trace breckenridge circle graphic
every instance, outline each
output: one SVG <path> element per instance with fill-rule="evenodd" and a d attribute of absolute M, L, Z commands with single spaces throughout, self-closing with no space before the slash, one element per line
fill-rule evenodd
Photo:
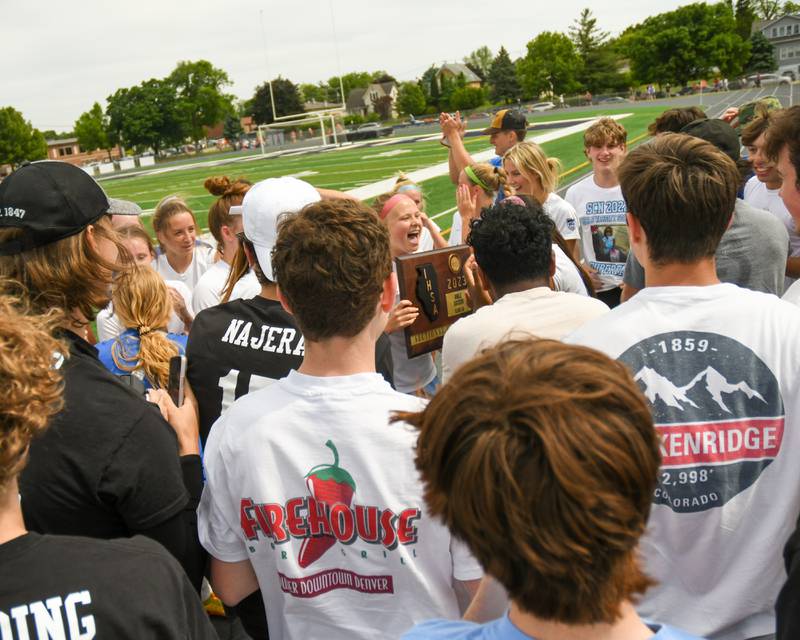
<path fill-rule="evenodd" d="M 655 335 L 627 349 L 619 358 L 630 370 L 650 403 L 655 423 L 662 437 L 662 467 L 653 502 L 666 505 L 676 512 L 697 512 L 721 506 L 753 484 L 780 451 L 784 426 L 784 408 L 777 379 L 760 358 L 748 347 L 726 336 L 707 332 L 679 331 Z"/>

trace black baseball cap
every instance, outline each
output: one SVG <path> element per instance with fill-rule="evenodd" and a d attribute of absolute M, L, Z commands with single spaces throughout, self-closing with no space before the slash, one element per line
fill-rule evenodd
<path fill-rule="evenodd" d="M 502 109 L 496 113 L 489 127 L 481 132 L 484 134 L 491 134 L 503 131 L 522 131 L 527 130 L 527 121 L 525 116 L 521 111 L 509 109 Z"/>
<path fill-rule="evenodd" d="M 97 182 L 81 169 L 68 163 L 56 161 L 41 161 L 22 165 L 0 183 L 0 229 L 17 228 L 24 230 L 22 235 L 0 245 L 0 255 L 15 255 L 34 248 L 46 245 L 78 233 L 108 212 L 109 200 Z"/>
<path fill-rule="evenodd" d="M 726 154 L 734 161 L 738 161 L 740 157 L 740 144 L 738 136 L 735 130 L 727 122 L 717 119 L 700 119 L 692 122 L 684 126 L 679 132 L 705 140 L 711 143 Z"/>

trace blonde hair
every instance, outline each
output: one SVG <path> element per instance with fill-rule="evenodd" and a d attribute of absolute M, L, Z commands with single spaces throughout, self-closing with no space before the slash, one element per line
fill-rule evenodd
<path fill-rule="evenodd" d="M 45 430 L 50 420 L 63 406 L 61 369 L 53 361 L 59 356 L 66 357 L 70 351 L 50 335 L 58 318 L 53 314 L 42 316 L 28 315 L 26 301 L 3 295 L 0 299 L 0 377 L 3 381 L 3 394 L 0 403 L 0 492 L 21 472 L 27 461 L 30 441 Z"/>
<path fill-rule="evenodd" d="M 166 387 L 168 382 L 170 358 L 179 354 L 178 346 L 168 339 L 165 330 L 172 311 L 172 305 L 166 284 L 161 276 L 151 268 L 136 266 L 116 279 L 113 294 L 114 310 L 126 328 L 136 329 L 139 334 L 139 355 L 126 353 L 124 342 L 119 338 L 112 344 L 111 355 L 116 365 L 122 370 L 131 372 L 139 369 L 143 370 L 148 380 L 156 387 Z M 136 356 L 136 364 L 130 365 L 132 358 Z"/>
<path fill-rule="evenodd" d="M 537 143 L 529 141 L 517 143 L 503 155 L 503 160 L 509 160 L 514 163 L 518 170 L 530 179 L 534 176 L 538 178 L 543 190 L 548 194 L 553 193 L 558 185 L 558 176 L 562 165 L 558 159 L 548 157 L 543 150 Z"/>
<path fill-rule="evenodd" d="M 88 227 L 69 237 L 15 255 L 0 257 L 0 276 L 8 280 L 3 286 L 6 293 L 11 293 L 22 299 L 34 313 L 55 312 L 61 321 L 69 320 L 74 323 L 79 320 L 71 315 L 74 309 L 81 313 L 87 324 L 93 320 L 98 309 L 104 308 L 109 302 L 109 290 L 113 273 L 126 270 L 129 253 L 122 243 L 108 216 L 103 216 L 92 225 L 95 238 L 109 241 L 115 244 L 120 256 L 116 263 L 107 261 L 89 244 Z M 0 230 L 0 240 L 10 240 L 22 232 L 18 229 Z"/>
<path fill-rule="evenodd" d="M 484 185 L 476 184 L 467 173 L 467 177 L 471 183 L 481 187 L 486 195 L 491 198 L 495 197 L 498 191 L 502 188 L 506 195 L 513 195 L 513 190 L 507 181 L 507 175 L 504 169 L 487 163 L 470 163 L 469 167 Z"/>
<path fill-rule="evenodd" d="M 196 222 L 194 214 L 184 199 L 177 195 L 165 196 L 157 205 L 152 220 L 153 227 L 156 233 L 165 229 L 165 226 L 169 219 L 175 215 L 182 213 L 189 213 Z"/>
<path fill-rule="evenodd" d="M 409 178 L 402 170 L 397 177 L 393 188 L 389 195 L 393 195 L 397 193 L 404 193 L 409 189 L 403 189 L 403 187 L 410 187 L 419 192 L 420 194 L 420 201 L 419 210 L 424 213 L 427 202 L 423 191 L 420 185 Z"/>

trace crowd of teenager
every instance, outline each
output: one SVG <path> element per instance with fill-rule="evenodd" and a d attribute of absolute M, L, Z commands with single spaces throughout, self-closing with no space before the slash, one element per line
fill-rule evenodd
<path fill-rule="evenodd" d="M 135 203 L 111 199 L 83 170 L 53 160 L 25 164 L 0 183 L 0 604 L 0 640 L 60 638 L 218 638 L 208 612 L 239 623 L 254 640 L 362 638 L 536 640 L 787 640 L 800 637 L 800 468 L 794 457 L 800 449 L 800 106 L 784 109 L 767 99 L 710 119 L 698 108 L 669 109 L 651 125 L 649 140 L 630 150 L 622 123 L 607 117 L 588 124 L 582 138 L 591 173 L 557 195 L 560 163 L 529 139 L 524 113 L 501 109 L 485 131 L 497 153 L 489 162 L 475 162 L 463 143 L 466 125 L 458 113 L 440 115 L 457 212 L 445 232 L 426 215 L 423 188 L 405 176 L 370 204 L 289 176 L 262 181 L 209 177 L 211 244 L 199 237 L 195 213 L 179 194 L 163 197 L 152 216 L 155 244 Z M 395 258 L 464 244 L 471 250 L 465 269 L 473 311 L 447 329 L 441 352 L 409 357 L 404 332 L 420 318 L 419 301 L 400 298 Z M 167 391 L 173 357 L 186 359 L 185 400 L 177 405 Z"/>

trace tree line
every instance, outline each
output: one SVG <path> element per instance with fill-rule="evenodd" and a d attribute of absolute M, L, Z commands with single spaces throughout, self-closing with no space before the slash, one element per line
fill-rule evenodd
<path fill-rule="evenodd" d="M 399 83 L 396 105 L 383 99 L 372 107 L 385 119 L 394 107 L 403 115 L 433 114 L 439 111 L 476 108 L 490 101 L 499 105 L 587 91 L 593 94 L 622 91 L 646 83 L 677 86 L 718 73 L 721 77 L 734 78 L 744 73 L 768 72 L 778 68 L 772 46 L 760 32 L 751 33 L 753 22 L 800 11 L 800 3 L 775 0 L 725 0 L 715 3 L 694 3 L 647 18 L 613 38 L 600 28 L 590 9 L 584 9 L 565 33 L 544 31 L 528 42 L 523 56 L 513 60 L 504 46 L 494 55 L 488 47 L 478 47 L 462 61 L 481 81 L 481 87 L 471 86 L 462 73 L 452 78 L 439 74 L 439 65 L 431 65 L 417 80 Z M 166 78 L 147 80 L 133 87 L 120 88 L 107 98 L 105 110 L 97 102 L 77 119 L 73 131 L 83 149 L 109 149 L 117 145 L 138 151 L 151 149 L 156 153 L 191 139 L 196 145 L 205 137 L 205 128 L 224 121 L 224 136 L 235 139 L 241 132 L 240 117 L 249 114 L 257 124 L 273 123 L 272 101 L 279 115 L 301 113 L 306 102 L 342 104 L 353 89 L 366 88 L 372 83 L 396 81 L 386 71 L 357 71 L 316 83 L 297 84 L 281 76 L 257 86 L 251 98 L 236 104 L 234 97 L 224 91 L 232 83 L 227 73 L 204 60 L 180 62 Z M 10 106 L 0 110 L 0 164 L 46 157 L 45 137 Z"/>

